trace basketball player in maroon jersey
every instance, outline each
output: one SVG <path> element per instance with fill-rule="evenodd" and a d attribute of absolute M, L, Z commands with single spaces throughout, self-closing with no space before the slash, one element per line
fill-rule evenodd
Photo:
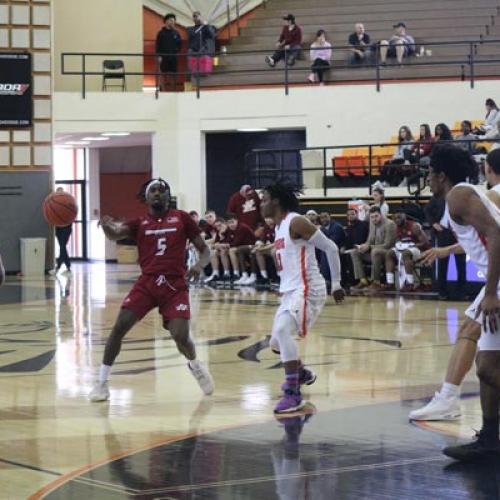
<path fill-rule="evenodd" d="M 122 340 L 132 327 L 156 306 L 163 318 L 163 327 L 169 331 L 179 350 L 188 360 L 188 366 L 204 393 L 208 395 L 214 391 L 214 385 L 210 373 L 196 357 L 196 350 L 189 331 L 190 310 L 187 278 L 198 277 L 202 270 L 210 261 L 210 251 L 201 236 L 198 226 L 186 212 L 169 208 L 170 202 L 170 187 L 163 179 L 154 179 L 144 185 L 139 196 L 148 204 L 148 215 L 121 224 L 109 217 L 104 217 L 101 221 L 101 225 L 107 237 L 111 240 L 133 239 L 137 242 L 141 275 L 124 301 L 115 324 L 107 341 L 98 381 L 88 396 L 92 402 L 109 400 L 108 378 L 111 368 L 120 351 Z M 199 261 L 186 272 L 185 261 L 185 250 L 188 239 L 200 253 Z"/>

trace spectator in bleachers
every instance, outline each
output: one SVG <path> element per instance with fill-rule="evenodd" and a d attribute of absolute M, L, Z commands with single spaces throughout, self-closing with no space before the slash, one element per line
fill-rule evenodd
<path fill-rule="evenodd" d="M 440 142 L 453 140 L 453 138 L 451 132 L 449 128 L 446 124 L 442 123 L 440 123 L 435 126 L 435 134 L 434 141 L 435 143 Z"/>
<path fill-rule="evenodd" d="M 155 50 L 157 54 L 169 54 L 164 56 L 159 56 L 160 64 L 160 71 L 162 74 L 160 78 L 160 89 L 164 91 L 168 90 L 171 84 L 175 91 L 175 75 L 177 71 L 178 58 L 177 55 L 180 50 L 182 41 L 179 32 L 175 29 L 176 17 L 174 13 L 168 13 L 164 18 L 164 26 L 157 34 Z"/>
<path fill-rule="evenodd" d="M 383 216 L 387 217 L 389 213 L 389 206 L 385 200 L 385 191 L 383 185 L 377 181 L 372 187 L 372 194 L 373 202 L 370 206 L 370 210 L 374 206 L 379 208 Z"/>
<path fill-rule="evenodd" d="M 240 280 L 247 280 L 249 276 L 246 270 L 246 261 L 245 257 L 249 256 L 251 250 L 255 243 L 255 235 L 252 228 L 239 220 L 236 214 L 229 213 L 226 217 L 228 227 L 233 232 L 234 236 L 230 244 L 229 254 L 233 272 L 233 276 L 236 280 L 235 284 L 241 284 Z"/>
<path fill-rule="evenodd" d="M 486 110 L 485 123 L 473 131 L 478 135 L 485 135 L 488 131 L 496 129 L 497 124 L 500 122 L 500 110 L 493 99 L 488 98 L 485 103 Z"/>
<path fill-rule="evenodd" d="M 410 159 L 411 163 L 417 163 L 424 158 L 428 159 L 433 147 L 433 139 L 430 128 L 429 124 L 420 124 L 420 131 L 419 140 L 413 145 Z"/>
<path fill-rule="evenodd" d="M 275 233 L 275 225 L 274 220 L 267 218 L 264 223 L 260 224 L 255 233 L 256 241 L 249 254 L 251 262 L 251 273 L 247 280 L 241 282 L 242 285 L 254 285 L 257 281 L 257 270 L 265 282 L 269 281 L 266 258 L 270 258 L 275 266 L 275 249 L 274 245 Z M 243 258 L 247 258 L 247 254 L 245 250 L 241 250 L 239 254 L 243 254 Z"/>
<path fill-rule="evenodd" d="M 229 252 L 235 236 L 233 231 L 230 230 L 226 221 L 222 218 L 217 218 L 214 223 L 216 234 L 213 246 L 212 259 L 211 257 L 212 275 L 205 280 L 207 283 L 220 278 L 219 267 L 219 260 L 222 264 L 224 275 L 223 274 L 224 279 L 229 280 L 231 275 L 231 270 L 229 258 Z"/>
<path fill-rule="evenodd" d="M 282 59 L 287 57 L 286 64 L 290 66 L 294 65 L 296 59 L 300 53 L 302 41 L 302 28 L 296 24 L 295 17 L 291 14 L 289 14 L 282 19 L 288 22 L 282 29 L 282 31 L 277 43 L 277 49 L 272 56 L 266 56 L 265 60 L 269 66 L 273 67 Z"/>
<path fill-rule="evenodd" d="M 468 151 L 472 154 L 474 154 L 476 150 L 476 143 L 478 136 L 472 133 L 472 123 L 468 120 L 463 120 L 461 123 L 461 134 L 458 134 L 454 139 L 462 141 L 468 141 L 464 142 L 456 143 L 457 146 L 466 151 Z"/>
<path fill-rule="evenodd" d="M 386 253 L 394 246 L 396 239 L 396 226 L 394 222 L 383 216 L 378 206 L 374 206 L 370 208 L 370 225 L 368 238 L 364 244 L 356 245 L 350 253 L 353 265 L 355 278 L 359 283 L 353 288 L 358 289 L 369 287 L 376 290 L 380 288 L 380 279 L 384 266 Z M 371 278 L 371 286 L 366 277 L 364 263 L 372 263 Z"/>
<path fill-rule="evenodd" d="M 239 221 L 249 226 L 254 230 L 256 229 L 258 224 L 262 221 L 262 217 L 260 213 L 260 198 L 254 189 L 249 185 L 243 185 L 238 192 L 236 192 L 230 197 L 227 208 L 227 212 L 236 214 Z"/>
<path fill-rule="evenodd" d="M 354 272 L 350 252 L 355 246 L 363 244 L 367 240 L 369 232 L 369 222 L 360 220 L 356 209 L 352 208 L 348 208 L 346 215 L 347 224 L 344 228 L 346 236 L 345 242 L 343 247 L 340 247 L 340 251 L 342 278 L 342 285 L 348 288 L 355 284 Z"/>
<path fill-rule="evenodd" d="M 405 292 L 411 292 L 416 290 L 414 280 L 415 264 L 420 257 L 422 251 L 427 250 L 430 246 L 429 241 L 420 224 L 414 221 L 408 220 L 406 214 L 400 210 L 394 214 L 394 221 L 396 225 L 396 240 L 395 247 L 387 253 L 385 262 L 386 268 L 386 284 L 383 288 L 387 290 L 395 290 L 395 269 L 398 264 L 400 274 L 399 279 L 400 287 L 400 291 Z"/>
<path fill-rule="evenodd" d="M 500 140 L 500 121 L 499 121 L 494 129 L 489 130 L 486 134 L 485 133 L 484 139 L 492 140 L 495 139 Z M 493 143 L 491 148 L 490 151 L 493 150 L 500 148 L 500 142 L 496 142 L 494 143 Z"/>
<path fill-rule="evenodd" d="M 385 66 L 387 57 L 395 57 L 400 65 L 403 63 L 403 58 L 411 56 L 415 53 L 415 41 L 413 37 L 406 32 L 406 25 L 404 22 L 400 22 L 392 26 L 395 30 L 394 34 L 388 41 L 383 39 L 380 43 L 380 52 L 381 64 Z"/>
<path fill-rule="evenodd" d="M 452 231 L 441 224 L 442 218 L 445 211 L 445 199 L 433 196 L 424 209 L 425 215 L 427 220 L 432 226 L 432 233 L 435 246 L 440 247 L 446 247 L 455 244 L 457 241 Z M 449 297 L 448 282 L 447 278 L 448 272 L 449 256 L 438 260 L 437 265 L 437 291 L 441 300 L 447 300 Z M 462 295 L 466 284 L 466 254 L 454 254 L 457 276 L 457 289 Z"/>
<path fill-rule="evenodd" d="M 372 54 L 370 42 L 371 43 L 370 37 L 365 31 L 364 25 L 361 23 L 355 23 L 355 30 L 348 38 L 348 44 L 352 46 L 351 53 L 349 59 L 351 63 L 356 63 L 369 61 Z"/>
<path fill-rule="evenodd" d="M 381 171 L 380 180 L 386 185 L 395 186 L 399 185 L 403 178 L 401 165 L 403 164 L 411 158 L 411 153 L 413 146 L 413 137 L 411 131 L 408 126 L 401 126 L 398 133 L 398 145 L 392 159 L 385 163 L 385 164 Z"/>
<path fill-rule="evenodd" d="M 189 55 L 188 60 L 189 69 L 193 76 L 197 74 L 206 74 L 212 71 L 212 56 L 215 49 L 215 39 L 216 33 L 215 28 L 202 19 L 200 11 L 194 11 L 193 16 L 194 26 L 188 28 L 188 51 Z"/>
<path fill-rule="evenodd" d="M 326 39 L 326 34 L 324 30 L 321 29 L 316 32 L 316 40 L 311 45 L 310 58 L 313 63 L 311 67 L 311 72 L 307 80 L 312 83 L 319 82 L 320 85 L 324 85 L 324 73 L 330 69 L 330 63 L 332 56 L 332 46 Z"/>

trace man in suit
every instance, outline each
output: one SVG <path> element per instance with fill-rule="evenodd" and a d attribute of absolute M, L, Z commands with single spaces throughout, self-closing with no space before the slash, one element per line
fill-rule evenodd
<path fill-rule="evenodd" d="M 386 254 L 394 245 L 396 241 L 396 227 L 395 223 L 383 216 L 378 206 L 372 206 L 369 211 L 370 219 L 370 228 L 368 238 L 366 242 L 360 245 L 356 245 L 351 252 L 351 257 L 353 265 L 355 277 L 360 282 L 353 289 L 360 289 L 368 287 L 377 290 L 380 288 L 380 277 L 383 270 Z M 370 284 L 365 275 L 364 263 L 368 263 L 371 262 L 372 266 L 371 279 L 372 283 Z"/>

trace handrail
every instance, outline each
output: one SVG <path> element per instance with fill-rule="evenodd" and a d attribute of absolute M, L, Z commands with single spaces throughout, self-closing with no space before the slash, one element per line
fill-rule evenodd
<path fill-rule="evenodd" d="M 479 65 L 500 63 L 500 57 L 488 57 L 478 60 L 477 47 L 493 44 L 500 44 L 500 39 L 486 40 L 481 38 L 476 40 L 449 41 L 425 41 L 425 47 L 457 46 L 468 47 L 467 54 L 460 56 L 451 56 L 442 60 L 433 60 L 431 56 L 406 58 L 402 70 L 407 67 L 440 66 L 456 66 L 460 68 L 460 77 L 462 81 L 466 80 L 465 68 L 469 67 L 469 75 L 470 87 L 474 88 L 476 77 L 475 68 Z M 206 54 L 189 52 L 177 53 L 131 53 L 109 52 L 62 52 L 61 57 L 61 73 L 65 75 L 82 76 L 82 97 L 85 98 L 86 88 L 86 76 L 103 76 L 106 71 L 87 71 L 89 59 L 97 57 L 127 57 L 154 58 L 158 61 L 159 57 L 201 57 Z M 376 45 L 376 56 L 374 61 L 370 61 L 358 67 L 337 61 L 332 61 L 331 68 L 339 70 L 349 68 L 354 72 L 359 68 L 375 70 L 373 78 L 363 76 L 362 81 L 375 81 L 377 91 L 381 90 L 381 83 L 385 80 L 379 56 L 380 45 Z M 229 56 L 269 54 L 276 49 L 240 50 L 225 50 L 210 55 L 217 56 L 222 59 Z M 284 64 L 282 68 L 277 68 L 272 71 L 282 71 L 285 94 L 289 95 L 290 81 L 290 73 L 302 71 L 306 68 L 291 66 Z M 269 72 L 269 68 L 262 63 L 262 67 L 251 67 L 247 69 L 218 70 L 216 74 L 239 74 Z M 156 72 L 136 71 L 123 71 L 123 76 L 155 76 L 157 80 L 162 74 L 157 61 Z M 81 58 L 80 71 L 70 71 L 66 69 L 66 58 Z M 332 53 L 352 51 L 352 45 L 332 46 Z M 197 97 L 200 97 L 200 80 L 199 75 L 195 75 Z M 188 71 L 175 73 L 180 76 L 188 76 L 192 74 Z M 321 48 L 304 48 L 303 51 L 323 50 Z M 389 64 L 387 68 L 396 67 Z M 422 44 L 414 43 L 415 47 Z M 287 56 L 287 48 L 284 55 Z M 400 77 L 404 80 L 404 74 Z M 155 96 L 158 97 L 158 89 Z"/>
<path fill-rule="evenodd" d="M 323 172 L 322 184 L 323 194 L 326 198 L 328 189 L 327 182 L 327 170 L 332 168 L 332 164 L 328 164 L 328 150 L 341 150 L 359 148 L 368 148 L 368 153 L 361 156 L 368 158 L 368 164 L 361 166 L 361 168 L 367 168 L 368 185 L 369 193 L 372 192 L 373 168 L 380 165 L 373 165 L 373 158 L 378 155 L 374 152 L 374 148 L 393 146 L 398 146 L 402 144 L 398 142 L 382 142 L 384 143 L 355 144 L 296 148 L 260 149 L 257 148 L 245 154 L 245 168 L 246 182 L 252 184 L 254 175 L 258 181 L 263 174 L 275 173 L 278 169 L 282 175 L 288 173 L 297 175 L 298 169 L 285 168 L 283 160 L 285 153 L 294 153 L 299 155 L 304 151 L 318 151 L 322 157 L 323 162 L 322 166 L 302 168 L 301 173 L 310 172 Z M 476 139 L 456 139 L 445 141 L 442 143 L 460 144 L 464 143 L 468 145 L 472 148 L 472 144 L 485 143 L 500 143 L 500 138 L 494 139 L 487 139 L 480 136 Z M 273 158 L 279 157 L 280 160 L 276 166 L 270 167 L 261 167 L 261 160 L 266 156 Z M 423 141 L 418 139 L 411 141 L 405 141 L 404 145 L 413 145 Z M 249 165 L 249 159 L 251 155 L 255 160 L 255 164 L 253 167 Z M 417 162 L 412 165 L 419 167 L 420 155 L 417 153 Z M 332 173 L 335 175 L 335 168 Z M 439 144 L 434 141 L 433 144 Z M 336 158 L 338 155 L 331 158 Z"/>

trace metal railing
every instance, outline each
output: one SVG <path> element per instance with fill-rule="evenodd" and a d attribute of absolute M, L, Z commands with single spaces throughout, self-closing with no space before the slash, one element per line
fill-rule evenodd
<path fill-rule="evenodd" d="M 490 40 L 479 39 L 466 41 L 455 41 L 425 42 L 426 52 L 406 58 L 402 67 L 390 64 L 384 66 L 380 60 L 380 46 L 376 44 L 373 60 L 360 65 L 334 60 L 330 66 L 331 71 L 350 70 L 345 79 L 336 81 L 355 81 L 374 82 L 378 91 L 380 91 L 382 82 L 395 79 L 384 76 L 385 68 L 398 68 L 398 80 L 405 80 L 405 68 L 441 67 L 456 67 L 460 72 L 455 76 L 464 81 L 468 79 L 472 89 L 477 79 L 476 70 L 483 64 L 500 64 L 500 48 L 498 56 L 484 56 L 479 53 L 480 48 L 500 43 L 500 39 Z M 159 80 L 164 74 L 160 71 L 159 57 L 188 57 L 201 58 L 208 55 L 203 53 L 99 53 L 65 52 L 61 54 L 61 74 L 81 77 L 81 96 L 85 98 L 87 87 L 87 78 L 92 77 L 103 77 L 108 73 L 103 70 L 89 70 L 89 65 L 95 66 L 96 58 L 101 65 L 103 58 L 155 58 L 155 71 L 124 71 L 123 76 L 155 76 L 157 98 L 159 90 Z M 291 88 L 290 75 L 294 73 L 310 71 L 309 66 L 305 67 L 292 66 L 287 63 L 289 52 L 284 48 L 285 63 L 282 67 L 270 69 L 261 58 L 262 66 L 233 70 L 216 68 L 216 75 L 256 74 L 272 71 L 281 71 L 282 77 L 280 85 L 284 87 L 287 96 Z M 236 58 L 240 56 L 254 56 L 258 58 L 272 53 L 276 48 L 267 50 L 237 51 L 220 50 L 209 57 L 217 57 L 220 62 L 224 61 L 227 57 Z M 188 71 L 180 71 L 172 75 L 178 78 L 190 78 L 195 87 L 197 97 L 200 97 L 202 74 Z M 447 57 L 434 53 L 428 56 L 426 54 L 439 47 L 466 47 L 465 54 Z M 352 53 L 353 46 L 332 47 L 332 54 L 342 53 L 347 56 Z M 356 71 L 361 68 L 373 71 L 373 77 L 369 77 L 364 74 L 360 79 L 356 79 Z M 75 70 L 67 69 L 69 59 L 80 61 L 79 68 Z M 500 76 L 500 69 L 489 76 Z M 312 49 L 301 49 L 303 53 Z M 210 76 L 206 75 L 208 85 Z M 432 78 L 435 76 L 429 75 L 425 78 Z"/>
<path fill-rule="evenodd" d="M 378 143 L 374 144 L 361 144 L 279 149 L 254 149 L 245 155 L 245 181 L 254 187 L 260 189 L 277 180 L 286 180 L 293 184 L 307 188 L 322 189 L 325 198 L 329 189 L 339 187 L 366 187 L 371 195 L 372 186 L 375 181 L 379 179 L 381 171 L 385 165 L 376 164 L 374 160 L 387 155 L 383 155 L 377 152 L 377 148 L 391 147 L 396 148 L 401 143 Z M 435 143 L 432 145 L 447 143 L 458 144 L 466 144 L 471 153 L 475 152 L 475 158 L 478 163 L 483 163 L 487 152 L 479 152 L 482 143 L 500 143 L 500 132 L 497 139 L 484 139 L 480 137 L 469 140 L 452 140 Z M 408 168 L 408 176 L 415 174 L 425 168 L 418 149 L 415 156 L 410 163 L 398 165 Z M 352 167 L 346 166 L 336 167 L 335 158 L 361 157 L 367 159 L 364 164 L 357 164 Z M 317 152 L 316 159 L 317 166 L 303 166 L 305 152 Z M 364 148 L 365 154 L 347 156 L 343 154 L 346 150 Z M 315 177 L 315 181 L 320 181 L 320 185 L 312 186 L 307 183 L 306 177 Z M 407 145 L 414 145 L 425 141 L 414 140 L 403 143 Z M 348 174 L 351 167 L 355 175 Z M 391 163 L 388 157 L 387 164 Z"/>

